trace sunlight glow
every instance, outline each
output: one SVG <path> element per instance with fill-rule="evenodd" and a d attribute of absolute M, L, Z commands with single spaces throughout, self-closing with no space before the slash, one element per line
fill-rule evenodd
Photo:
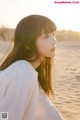
<path fill-rule="evenodd" d="M 72 30 L 76 31 L 80 31 L 80 17 L 79 13 L 80 9 L 80 4 L 56 4 L 55 5 L 54 0 L 0 0 L 0 26 L 4 25 L 5 26 L 13 28 L 15 28 L 18 22 L 24 17 L 31 14 L 39 14 L 44 15 L 50 18 L 56 23 L 57 27 L 59 30 L 62 29 Z"/>

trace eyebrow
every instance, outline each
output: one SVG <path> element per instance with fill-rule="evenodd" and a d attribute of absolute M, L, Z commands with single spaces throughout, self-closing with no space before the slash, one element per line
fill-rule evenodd
<path fill-rule="evenodd" d="M 55 31 L 51 32 L 44 32 L 40 34 L 42 35 L 43 34 L 47 34 L 54 33 L 55 35 Z"/>

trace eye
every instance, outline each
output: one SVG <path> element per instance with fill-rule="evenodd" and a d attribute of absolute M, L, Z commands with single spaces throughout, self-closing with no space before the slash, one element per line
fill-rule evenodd
<path fill-rule="evenodd" d="M 55 36 L 54 32 L 52 35 Z"/>
<path fill-rule="evenodd" d="M 47 34 L 43 36 L 43 39 L 49 38 L 49 35 Z"/>
<path fill-rule="evenodd" d="M 52 33 L 52 36 L 55 36 L 55 33 Z"/>
<path fill-rule="evenodd" d="M 47 35 L 44 37 L 47 38 L 51 36 Z"/>

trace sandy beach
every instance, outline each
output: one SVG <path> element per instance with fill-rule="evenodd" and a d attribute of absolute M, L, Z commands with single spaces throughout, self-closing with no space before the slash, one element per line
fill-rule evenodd
<path fill-rule="evenodd" d="M 66 41 L 64 42 L 57 43 L 57 46 L 55 60 L 55 73 L 54 77 L 55 81 L 55 93 L 54 102 L 62 114 L 65 120 L 80 120 L 80 42 L 73 41 L 67 42 Z"/>
<path fill-rule="evenodd" d="M 53 79 L 54 83 L 54 91 L 55 95 L 53 100 L 52 100 L 55 104 L 57 108 L 58 108 L 65 120 L 80 120 L 80 42 L 74 42 L 76 41 L 72 42 L 74 41 L 66 42 L 67 41 L 63 42 L 58 42 L 57 45 L 55 59 L 55 71 Z M 8 47 L 11 44 L 8 42 L 1 42 L 0 40 L 0 59 L 1 59 L 3 55 L 6 51 Z M 12 47 L 8 48 L 11 49 L 11 48 Z"/>

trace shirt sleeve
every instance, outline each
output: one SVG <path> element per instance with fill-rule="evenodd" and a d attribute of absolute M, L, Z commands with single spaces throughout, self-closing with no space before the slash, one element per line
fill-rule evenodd
<path fill-rule="evenodd" d="M 48 97 L 46 95 L 43 90 L 40 90 L 40 94 L 39 97 L 40 95 L 39 100 L 39 111 L 37 111 L 37 115 L 39 115 L 36 117 L 40 119 L 38 120 L 63 120 L 62 116 L 61 115 L 57 109 L 54 104 L 52 104 Z"/>
<path fill-rule="evenodd" d="M 8 86 L 2 99 L 0 102 L 0 112 L 8 112 L 8 119 L 10 120 L 34 120 L 35 108 L 37 100 L 38 94 L 38 89 L 37 78 L 34 74 L 33 70 L 31 68 L 27 70 L 26 70 L 22 68 L 21 67 L 21 71 L 20 69 L 15 70 L 15 73 L 13 70 L 13 75 L 11 72 L 10 76 L 11 76 L 10 78 L 8 74 L 7 76 L 5 73 L 6 82 L 8 81 L 6 80 L 12 79 L 12 81 Z M 32 116 L 31 119 L 29 119 L 30 117 L 31 116 Z M 26 116 L 27 115 L 29 116 Z"/>

